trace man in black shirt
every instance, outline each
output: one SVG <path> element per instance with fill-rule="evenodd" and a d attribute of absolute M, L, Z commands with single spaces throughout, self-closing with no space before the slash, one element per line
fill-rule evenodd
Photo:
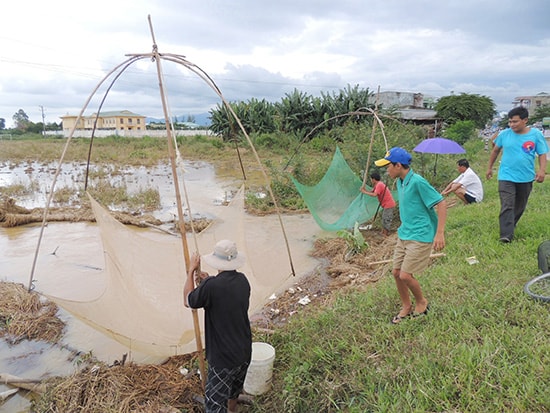
<path fill-rule="evenodd" d="M 219 271 L 216 276 L 210 276 L 205 271 L 199 274 L 201 282 L 195 289 L 193 279 L 196 271 L 200 268 L 201 257 L 195 253 L 191 258 L 184 290 L 185 306 L 193 308 L 205 308 L 205 330 L 206 358 L 208 362 L 208 371 L 205 392 L 205 405 L 207 413 L 219 413 L 232 412 L 236 410 L 238 396 L 242 391 L 252 352 L 252 338 L 248 314 L 250 294 L 250 285 L 245 275 L 237 270 L 245 264 L 245 256 L 238 252 L 234 241 L 222 240 L 217 243 L 212 254 L 202 255 L 202 260 L 209 266 Z"/>

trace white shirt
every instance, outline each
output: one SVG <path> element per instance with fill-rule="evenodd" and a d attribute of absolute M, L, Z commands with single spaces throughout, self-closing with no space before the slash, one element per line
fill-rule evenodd
<path fill-rule="evenodd" d="M 456 183 L 460 183 L 465 189 L 467 194 L 475 198 L 476 202 L 481 202 L 484 194 L 482 182 L 475 172 L 471 168 L 467 168 L 464 173 L 460 174 L 453 182 Z"/>

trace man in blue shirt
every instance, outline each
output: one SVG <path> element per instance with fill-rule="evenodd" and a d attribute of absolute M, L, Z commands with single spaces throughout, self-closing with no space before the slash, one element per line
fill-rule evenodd
<path fill-rule="evenodd" d="M 437 251 L 443 249 L 445 245 L 444 230 L 447 212 L 446 202 L 441 194 L 434 188 L 421 176 L 415 173 L 410 167 L 412 157 L 404 148 L 394 147 L 384 157 L 374 163 L 380 167 L 387 166 L 389 176 L 397 180 L 398 199 L 401 224 L 397 231 L 398 239 L 394 252 L 393 265 L 393 274 L 402 305 L 400 312 L 390 321 L 394 324 L 398 324 L 405 318 L 413 316 L 427 315 L 429 309 L 428 300 L 424 297 L 419 283 L 414 275 L 426 269 L 429 263 L 432 247 Z M 414 296 L 415 302 L 414 308 L 411 301 L 410 292 Z"/>
<path fill-rule="evenodd" d="M 513 239 L 515 227 L 525 210 L 532 187 L 533 181 L 541 183 L 545 180 L 548 146 L 540 130 L 528 127 L 528 110 L 523 107 L 517 107 L 509 111 L 508 116 L 510 128 L 501 131 L 494 141 L 495 145 L 490 155 L 489 164 L 486 176 L 488 180 L 493 176 L 492 168 L 499 154 L 503 151 L 502 157 L 498 173 L 498 185 L 501 207 L 499 216 L 500 236 L 500 241 L 507 244 Z M 535 173 L 535 159 L 538 155 L 539 170 Z"/>

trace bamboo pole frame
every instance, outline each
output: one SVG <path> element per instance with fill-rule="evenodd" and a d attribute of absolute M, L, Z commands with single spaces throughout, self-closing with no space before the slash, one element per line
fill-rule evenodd
<path fill-rule="evenodd" d="M 172 133 L 173 128 L 170 119 L 166 94 L 163 81 L 161 59 L 182 65 L 197 75 L 209 85 L 222 101 L 224 105 L 235 120 L 251 148 L 265 181 L 270 197 L 274 204 L 285 243 L 288 256 L 291 274 L 295 276 L 295 271 L 287 235 L 281 215 L 280 208 L 272 190 L 270 179 L 249 136 L 240 120 L 211 77 L 198 66 L 186 60 L 184 56 L 168 53 L 160 53 L 156 42 L 150 14 L 148 20 L 150 30 L 153 41 L 153 49 L 151 53 L 133 54 L 127 54 L 127 59 L 108 72 L 92 91 L 82 107 L 68 136 L 56 169 L 43 213 L 42 222 L 29 276 L 28 291 L 34 289 L 34 277 L 39 252 L 55 187 L 68 147 L 81 120 L 85 111 L 101 86 L 105 84 L 110 77 L 114 75 L 114 79 L 110 83 L 101 101 L 93 127 L 88 158 L 85 182 L 87 188 L 88 173 L 91 156 L 91 150 L 98 117 L 107 95 L 116 81 L 129 66 L 143 59 L 150 59 L 155 62 L 167 133 L 168 149 L 176 194 L 179 227 L 181 236 L 186 268 L 189 264 L 189 248 L 186 233 L 176 163 L 177 146 Z M 206 375 L 204 363 L 203 350 L 197 311 L 192 309 L 195 338 L 199 355 L 199 360 L 202 384 L 205 385 Z M 188 199 L 184 180 L 182 180 L 184 191 Z M 196 234 L 191 220 L 191 228 L 194 235 Z M 195 236 L 195 246 L 199 245 Z M 240 156 L 239 161 L 244 172 Z"/>

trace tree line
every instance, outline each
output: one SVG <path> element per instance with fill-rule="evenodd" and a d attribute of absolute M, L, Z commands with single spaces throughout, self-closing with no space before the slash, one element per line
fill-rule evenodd
<path fill-rule="evenodd" d="M 45 124 L 41 122 L 35 123 L 31 121 L 28 116 L 23 109 L 19 109 L 12 117 L 14 123 L 14 127 L 11 131 L 22 134 L 25 133 L 35 133 L 39 134 L 45 131 L 57 131 L 62 129 L 62 124 L 61 122 L 58 124 L 54 122 Z M 0 118 L 0 131 L 6 129 L 6 123 L 5 118 Z"/>
<path fill-rule="evenodd" d="M 374 111 L 375 94 L 367 88 L 348 85 L 343 89 L 330 93 L 321 92 L 321 96 L 313 96 L 297 89 L 287 94 L 278 102 L 270 102 L 253 98 L 247 101 L 229 102 L 231 109 L 237 116 L 248 133 L 257 134 L 283 133 L 303 137 L 314 130 L 318 133 L 351 122 L 361 122 L 365 120 L 358 116 L 346 115 L 362 111 Z M 449 138 L 462 143 L 478 129 L 484 128 L 496 116 L 495 105 L 492 99 L 486 96 L 462 93 L 463 94 L 445 96 L 438 99 L 433 106 L 438 118 L 442 120 Z M 221 102 L 209 111 L 211 121 L 210 130 L 225 140 L 239 139 L 240 129 L 227 107 Z M 39 133 L 46 131 L 62 129 L 62 123 L 33 123 L 22 108 L 13 115 L 15 133 Z M 400 119 L 397 106 L 385 107 L 381 104 L 377 111 L 388 118 Z M 530 120 L 534 122 L 550 116 L 550 105 L 545 105 L 537 108 Z M 5 130 L 5 119 L 0 118 L 0 130 Z"/>
<path fill-rule="evenodd" d="M 353 116 L 354 112 L 375 110 L 374 93 L 357 85 L 349 86 L 334 93 L 322 93 L 319 98 L 297 90 L 287 94 L 278 102 L 272 103 L 265 100 L 251 99 L 245 102 L 229 102 L 230 109 L 237 115 L 246 131 L 253 134 L 288 133 L 303 136 L 315 129 L 318 133 L 347 123 L 361 121 L 359 116 Z M 491 98 L 474 94 L 462 94 L 442 97 L 434 104 L 434 109 L 447 128 L 459 123 L 456 134 L 463 136 L 465 129 L 470 136 L 476 128 L 482 129 L 496 116 L 495 105 Z M 225 140 L 237 139 L 240 134 L 240 129 L 225 105 L 220 103 L 209 112 L 211 120 L 210 129 Z M 397 106 L 386 107 L 382 105 L 377 108 L 378 112 L 387 118 L 401 120 Z"/>

